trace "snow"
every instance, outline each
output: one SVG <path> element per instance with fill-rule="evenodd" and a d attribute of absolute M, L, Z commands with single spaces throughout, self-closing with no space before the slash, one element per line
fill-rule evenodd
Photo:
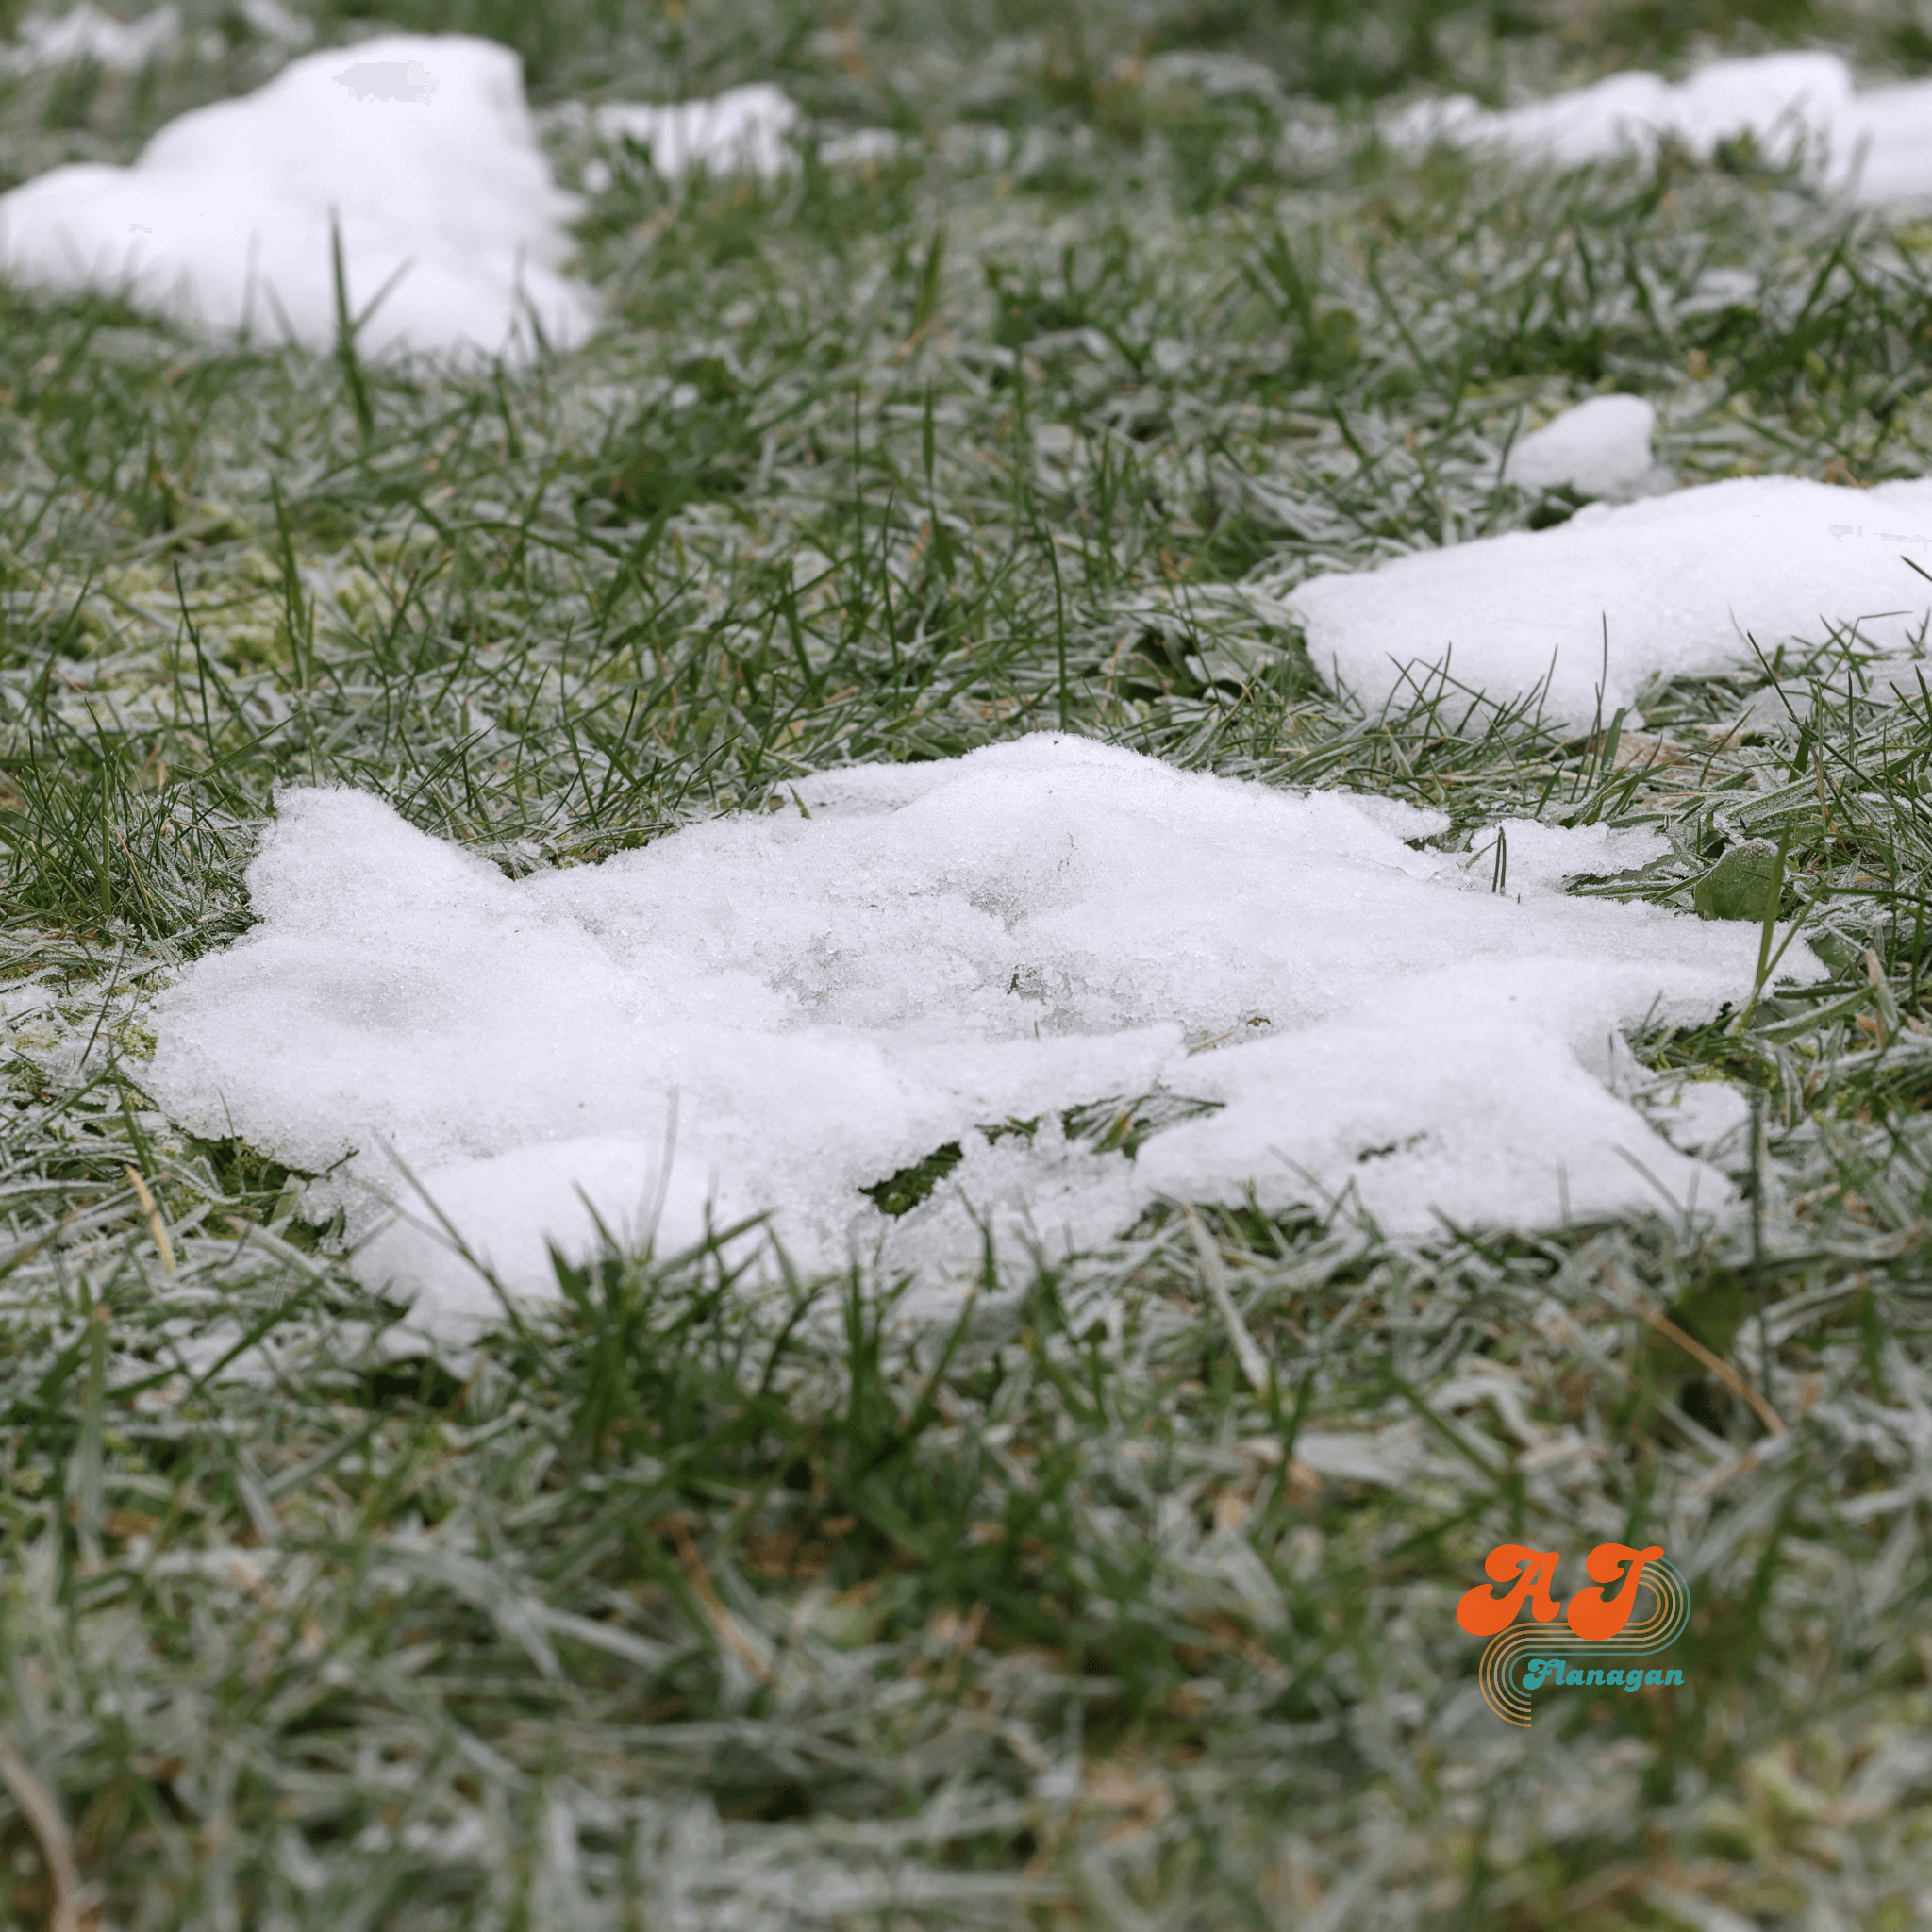
<path fill-rule="evenodd" d="M 1917 656 L 1873 666 L 1868 674 L 1868 690 L 1871 696 L 1881 701 L 1902 701 L 1924 708 L 1926 703 L 1928 688 L 1932 688 L 1932 660 Z"/>
<path fill-rule="evenodd" d="M 1790 640 L 1822 641 L 1855 625 L 1862 645 L 1894 655 L 1923 649 L 1932 610 L 1932 585 L 1901 559 L 1932 563 L 1932 482 L 1919 480 L 1859 491 L 1792 478 L 1740 478 L 1670 492 L 1616 508 L 1594 503 L 1554 529 L 1512 533 L 1401 558 L 1370 572 L 1321 575 L 1281 594 L 1304 629 L 1313 666 L 1373 705 L 1431 686 L 1434 667 L 1445 665 L 1453 687 L 1512 704 L 1548 681 L 1544 718 L 1579 727 L 1636 707 L 1646 680 L 1751 668 L 1753 641 L 1766 658 Z"/>
<path fill-rule="evenodd" d="M 726 90 L 714 97 L 661 106 L 623 103 L 604 104 L 593 110 L 594 125 L 608 141 L 627 140 L 649 151 L 654 170 L 673 181 L 702 165 L 712 173 L 746 172 L 766 177 L 781 175 L 797 162 L 791 141 L 803 122 L 799 108 L 780 88 L 768 84 L 751 84 Z"/>
<path fill-rule="evenodd" d="M 514 54 L 478 38 L 391 35 L 298 58 L 254 94 L 191 111 L 160 129 L 130 168 L 87 163 L 60 167 L 0 197 L 0 263 L 14 279 L 62 291 L 92 288 L 123 292 L 137 306 L 226 337 L 244 330 L 326 349 L 337 336 L 330 214 L 340 222 L 348 305 L 364 321 L 358 346 L 371 356 L 408 350 L 489 355 L 532 347 L 532 316 L 554 347 L 581 341 L 595 325 L 595 296 L 562 275 L 577 200 L 558 188 L 534 137 Z"/>
<path fill-rule="evenodd" d="M 183 21 L 178 8 L 165 3 L 129 22 L 121 20 L 90 0 L 79 0 L 62 15 L 31 14 L 20 24 L 14 45 L 0 48 L 0 72 L 27 72 L 90 61 L 109 73 L 130 73 L 176 52 L 183 39 Z M 316 38 L 313 25 L 278 0 L 242 0 L 237 12 L 243 23 L 265 42 L 287 48 L 306 46 Z M 203 34 L 200 43 L 205 58 L 220 58 L 226 45 L 222 34 Z M 210 57 L 205 51 L 211 37 L 215 51 Z"/>
<path fill-rule="evenodd" d="M 1857 166 L 1853 188 L 1858 199 L 1868 204 L 1916 203 L 1932 199 L 1932 82 L 1920 81 L 1880 89 L 1860 96 L 1849 130 L 1847 162 Z"/>
<path fill-rule="evenodd" d="M 1736 717 L 1724 728 L 1724 737 L 1737 744 L 1752 738 L 1779 739 L 1795 738 L 1812 709 L 1810 692 L 1800 684 L 1774 683 L 1752 694 Z M 1914 660 L 1907 659 L 1888 668 L 1893 675 Z"/>
<path fill-rule="evenodd" d="M 714 96 L 666 105 L 608 103 L 591 108 L 570 102 L 549 111 L 557 122 L 575 132 L 589 129 L 607 143 L 629 142 L 648 152 L 654 171 L 674 183 L 700 167 L 714 175 L 743 173 L 773 180 L 798 167 L 807 121 L 797 105 L 776 85 L 747 83 Z M 912 144 L 891 129 L 862 128 L 823 133 L 816 143 L 819 158 L 829 167 L 857 166 L 896 158 Z M 584 177 L 593 192 L 601 192 L 612 179 L 608 163 L 594 158 Z"/>
<path fill-rule="evenodd" d="M 1858 92 L 1843 60 L 1827 53 L 1788 53 L 1713 62 L 1676 86 L 1644 71 L 1617 74 L 1588 87 L 1511 109 L 1490 112 L 1467 95 L 1418 103 L 1393 118 L 1388 129 L 1391 141 L 1407 147 L 1440 140 L 1465 146 L 1493 145 L 1565 166 L 1582 165 L 1674 138 L 1700 157 L 1708 157 L 1719 143 L 1749 134 L 1768 159 L 1784 163 L 1801 156 L 1824 166 L 1827 178 L 1867 203 L 1932 199 L 1932 82 L 1914 82 Z"/>
<path fill-rule="evenodd" d="M 597 1224 L 671 1251 L 760 1210 L 802 1267 L 876 1257 L 941 1285 L 977 1268 L 987 1238 L 1005 1259 L 1085 1247 L 1124 1230 L 1158 1197 L 1366 1212 L 1395 1232 L 1455 1221 L 1537 1225 L 1648 1207 L 1722 1208 L 1728 1184 L 1665 1143 L 1608 1088 L 1621 1027 L 1705 1018 L 1750 991 L 1759 931 L 1561 891 L 1563 874 L 1640 862 L 1664 850 L 1657 834 L 1510 824 L 1507 890 L 1492 892 L 1492 857 L 1412 849 L 1441 815 L 1197 774 L 1072 736 L 1037 735 L 950 761 L 837 770 L 797 781 L 775 810 L 696 824 L 635 853 L 510 882 L 484 860 L 411 828 L 384 802 L 346 789 L 287 791 L 247 878 L 257 927 L 192 966 L 155 1007 L 151 1094 L 194 1132 L 236 1135 L 311 1174 L 308 1212 L 348 1207 L 359 1277 L 416 1297 L 415 1322 L 441 1333 L 492 1314 L 494 1296 L 442 1224 L 515 1294 L 555 1292 L 545 1239 L 588 1253 Z M 1062 1133 L 1063 1109 L 1164 1094 L 1176 1117 L 1129 1157 Z M 893 1221 L 860 1192 L 955 1142 L 964 1157 L 926 1202 Z M 1817 970 L 1795 944 L 1787 970 Z"/>
<path fill-rule="evenodd" d="M 54 1004 L 54 996 L 46 987 L 33 984 L 16 984 L 0 991 L 0 1023 L 7 1023 L 45 1010 Z"/>
<path fill-rule="evenodd" d="M 1512 447 L 1505 471 L 1506 480 L 1528 491 L 1568 488 L 1584 497 L 1616 499 L 1641 494 L 1668 479 L 1653 461 L 1650 444 L 1657 413 L 1650 403 L 1635 396 L 1615 394 L 1593 397 L 1560 414 L 1546 425 L 1525 436 Z"/>
<path fill-rule="evenodd" d="M 1748 1172 L 1751 1158 L 1751 1108 L 1745 1092 L 1726 1080 L 1685 1080 L 1659 1083 L 1641 1097 L 1641 1108 L 1674 1146 L 1721 1166 L 1727 1172 Z"/>
<path fill-rule="evenodd" d="M 26 71 L 90 61 L 109 72 L 129 72 L 172 50 L 181 36 L 181 17 L 175 5 L 163 5 L 130 24 L 118 20 L 89 0 L 81 0 L 58 18 L 35 13 L 20 23 L 16 45 L 0 53 L 0 69 Z"/>

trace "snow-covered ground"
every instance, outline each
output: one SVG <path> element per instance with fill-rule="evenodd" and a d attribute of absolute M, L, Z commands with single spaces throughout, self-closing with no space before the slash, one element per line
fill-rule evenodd
<path fill-rule="evenodd" d="M 65 165 L 0 197 L 0 270 L 30 284 L 64 291 L 97 288 L 223 336 L 244 330 L 325 348 L 337 339 L 338 312 L 331 221 L 340 228 L 346 293 L 363 352 L 524 353 L 541 337 L 558 348 L 578 344 L 596 325 L 595 294 L 565 275 L 578 200 L 558 188 L 536 142 L 514 55 L 478 39 L 397 35 L 297 59 L 254 94 L 192 111 L 160 130 L 131 167 Z M 1496 114 L 1463 97 L 1419 103 L 1392 120 L 1388 132 L 1401 145 L 1443 139 L 1574 164 L 1671 136 L 1701 153 L 1745 132 L 1775 158 L 1804 151 L 1838 183 L 1876 201 L 1932 197 L 1932 82 L 1857 92 L 1842 61 L 1826 54 L 1797 54 L 1714 63 L 1676 87 L 1648 74 L 1624 74 L 1572 94 Z M 604 144 L 643 148 L 658 173 L 675 180 L 697 167 L 775 176 L 797 163 L 804 117 L 780 88 L 756 83 L 680 104 L 565 103 L 548 112 Z M 125 72 L 174 51 L 184 29 L 171 6 L 125 24 L 85 0 L 61 16 L 30 15 L 0 64 L 22 70 L 85 60 Z M 1633 456 L 1602 472 L 1609 419 L 1593 425 L 1592 480 L 1556 475 L 1564 452 L 1528 443 L 1517 452 L 1516 477 L 1526 483 L 1571 481 L 1586 494 L 1627 495 L 1654 486 L 1634 458 L 1635 416 L 1622 424 Z M 244 19 L 270 44 L 297 46 L 308 25 L 275 0 L 246 0 Z M 829 136 L 821 150 L 833 162 L 862 162 L 898 152 L 901 137 L 877 129 Z M 594 192 L 609 180 L 609 163 L 593 156 L 585 179 Z"/>
<path fill-rule="evenodd" d="M 1802 154 L 1838 186 L 1871 203 L 1932 201 L 1932 82 L 1915 82 L 1859 91 L 1843 60 L 1827 53 L 1791 53 L 1713 62 L 1677 85 L 1644 71 L 1614 75 L 1594 85 L 1502 111 L 1487 110 L 1467 95 L 1423 101 L 1393 117 L 1386 129 L 1391 141 L 1406 147 L 1441 140 L 1462 145 L 1501 147 L 1528 158 L 1574 166 L 1644 148 L 1668 137 L 1706 158 L 1721 143 L 1749 135 L 1766 158 L 1783 161 Z"/>
<path fill-rule="evenodd" d="M 1444 665 L 1450 687 L 1510 705 L 1544 687 L 1543 717 L 1578 727 L 1637 705 L 1646 680 L 1746 669 L 1790 641 L 1853 636 L 1864 647 L 1903 656 L 1925 651 L 1932 616 L 1932 584 L 1904 559 L 1932 570 L 1932 481 L 1899 482 L 1862 491 L 1783 476 L 1726 480 L 1613 507 L 1592 503 L 1556 529 L 1512 533 L 1401 558 L 1372 572 L 1323 575 L 1282 593 L 1304 625 L 1312 664 L 1371 704 L 1437 687 Z"/>
<path fill-rule="evenodd" d="M 131 166 L 65 165 L 0 197 L 0 268 L 18 280 L 60 291 L 97 289 L 223 337 L 242 332 L 327 348 L 339 335 L 332 223 L 340 234 L 344 284 L 360 353 L 528 354 L 540 339 L 564 350 L 582 342 L 597 325 L 595 292 L 565 274 L 580 199 L 559 188 L 538 144 L 515 55 L 477 38 L 392 35 L 295 60 L 256 93 L 188 113 L 159 131 Z M 550 112 L 610 144 L 634 143 L 668 180 L 697 168 L 774 176 L 797 164 L 803 115 L 781 89 L 761 83 L 669 106 L 571 103 Z M 119 71 L 172 51 L 182 29 L 170 7 L 123 25 L 85 1 L 58 20 L 35 16 L 2 60 L 25 69 L 88 59 Z M 820 151 L 833 164 L 860 162 L 898 151 L 899 137 L 880 129 L 829 137 Z M 267 40 L 289 45 L 307 25 L 271 0 L 249 0 L 248 22 Z M 598 156 L 585 173 L 593 192 L 609 182 L 609 165 Z"/>
<path fill-rule="evenodd" d="M 449 1228 L 521 1292 L 546 1288 L 548 1238 L 580 1252 L 605 1225 L 682 1246 L 716 1222 L 770 1211 L 790 1252 L 810 1266 L 874 1252 L 937 1275 L 971 1262 L 982 1240 L 1082 1246 L 1124 1229 L 1156 1198 L 1360 1207 L 1391 1230 L 1450 1220 L 1530 1224 L 1674 1202 L 1721 1206 L 1728 1184 L 1665 1143 L 1614 1090 L 1620 1028 L 1707 1015 L 1750 990 L 1757 930 L 1562 893 L 1565 874 L 1635 866 L 1664 849 L 1651 835 L 1498 827 L 1496 869 L 1411 847 L 1442 824 L 1409 809 L 1191 775 L 1077 739 L 1037 737 L 945 763 L 820 774 L 780 813 L 697 826 L 607 864 L 512 882 L 353 791 L 291 791 L 249 877 L 259 925 L 162 1000 L 152 1091 L 181 1121 L 332 1175 L 310 1206 L 350 1208 L 364 1280 L 422 1288 L 425 1319 L 488 1311 L 491 1297 Z M 333 344 L 345 299 L 363 351 L 491 354 L 581 342 L 596 325 L 596 295 L 566 274 L 577 198 L 559 189 L 536 140 L 514 55 L 479 39 L 389 36 L 296 59 L 259 92 L 177 119 L 128 167 L 64 166 L 0 198 L 0 265 L 40 286 L 105 288 L 203 327 Z M 1931 619 L 1932 481 L 1858 491 L 1776 477 L 1673 490 L 1650 452 L 1655 410 L 1638 396 L 1600 396 L 1518 441 L 1504 479 L 1598 499 L 1557 528 L 1485 539 L 1283 589 L 1319 672 L 1374 704 L 1436 679 L 1579 726 L 1636 707 L 1651 679 L 1718 673 L 1834 632 L 1916 663 Z M 1677 89 L 1642 75 L 1501 116 L 1455 101 L 1410 111 L 1399 136 L 1480 141 L 1576 161 L 1669 133 L 1703 152 L 1736 133 L 1897 186 L 1932 149 L 1920 90 L 1856 93 L 1841 62 L 1797 55 L 1712 67 Z M 777 88 L 752 85 L 697 103 L 566 108 L 602 142 L 641 146 L 668 179 L 701 166 L 774 175 L 797 161 L 800 111 Z M 24 37 L 19 58 L 139 64 L 179 30 L 167 8 L 128 28 L 83 8 Z M 1061 1134 L 1063 1110 L 1156 1094 L 1202 1106 L 1127 1157 Z M 956 1141 L 963 1156 L 928 1201 L 892 1220 L 862 1191 Z M 1686 1147 L 1736 1132 L 1737 1102 L 1697 1093 L 1675 1103 Z"/>
<path fill-rule="evenodd" d="M 590 334 L 597 313 L 594 293 L 563 274 L 578 199 L 558 188 L 534 137 L 515 54 L 478 38 L 395 36 L 299 58 L 255 93 L 185 114 L 156 134 L 132 166 L 65 165 L 0 197 L 0 263 L 15 279 L 58 290 L 118 290 L 136 305 L 227 336 L 242 330 L 325 348 L 337 339 L 338 312 L 331 225 L 340 232 L 343 291 L 367 355 L 408 349 L 492 354 L 533 346 L 536 328 L 555 346 L 570 347 Z"/>
<path fill-rule="evenodd" d="M 1493 842 L 1476 859 L 1410 848 L 1446 822 L 1411 808 L 1192 774 L 1082 739 L 1038 735 L 952 761 L 833 771 L 801 782 L 782 810 L 698 824 L 635 853 L 511 883 L 485 861 L 410 828 L 385 803 L 347 790 L 290 792 L 248 879 L 258 926 L 194 966 L 158 1006 L 150 1090 L 184 1124 L 245 1139 L 305 1171 L 332 1170 L 357 1232 L 373 1231 L 369 1188 L 408 1208 L 356 1260 L 364 1280 L 419 1286 L 430 1325 L 492 1311 L 493 1296 L 436 1224 L 441 1214 L 514 1291 L 545 1291 L 547 1236 L 581 1253 L 594 1224 L 678 1247 L 718 1222 L 766 1209 L 795 1257 L 821 1266 L 878 1250 L 936 1278 L 977 1260 L 983 1222 L 1003 1246 L 1088 1244 L 1123 1229 L 1158 1195 L 1271 1208 L 1357 1202 L 1391 1229 L 1427 1228 L 1438 1210 L 1461 1222 L 1539 1224 L 1624 1208 L 1724 1205 L 1729 1184 L 1668 1146 L 1607 1087 L 1622 1026 L 1707 1016 L 1751 991 L 1759 930 L 1562 891 L 1566 873 L 1617 871 L 1662 853 L 1657 835 L 1510 824 L 1500 893 Z M 1156 1093 L 1215 1105 L 1122 1155 L 1062 1138 L 1060 1110 Z M 860 1192 L 957 1141 L 965 1158 L 924 1205 L 891 1222 Z M 1031 1136 L 976 1134 L 1007 1121 L 1041 1122 Z"/>

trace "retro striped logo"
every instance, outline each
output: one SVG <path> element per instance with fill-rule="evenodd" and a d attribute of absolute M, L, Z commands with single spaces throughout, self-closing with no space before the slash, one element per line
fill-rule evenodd
<path fill-rule="evenodd" d="M 1683 1684 L 1683 1671 L 1632 1661 L 1654 1657 L 1674 1643 L 1689 1624 L 1690 1600 L 1686 1583 L 1657 1545 L 1643 1549 L 1607 1542 L 1591 1550 L 1584 1566 L 1594 1587 L 1578 1591 L 1562 1607 L 1563 1627 L 1548 1629 L 1560 1613 L 1551 1591 L 1560 1554 L 1512 1543 L 1491 1551 L 1483 1567 L 1491 1583 L 1470 1590 L 1457 1604 L 1457 1622 L 1467 1633 L 1489 1637 L 1478 1665 L 1479 1688 L 1491 1709 L 1506 1722 L 1526 1728 L 1532 1718 L 1530 1692 L 1547 1684 L 1580 1685 L 1624 1691 Z M 1505 1594 L 1491 1586 L 1512 1585 Z"/>

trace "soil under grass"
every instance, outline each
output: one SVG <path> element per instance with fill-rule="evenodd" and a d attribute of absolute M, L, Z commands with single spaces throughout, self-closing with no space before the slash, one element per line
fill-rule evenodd
<path fill-rule="evenodd" d="M 1271 592 L 1298 575 L 1568 516 L 1574 502 L 1497 488 L 1495 457 L 1520 430 L 1601 389 L 1652 397 L 1680 475 L 1919 476 L 1932 455 L 1932 224 L 1842 210 L 1740 150 L 1559 175 L 1381 151 L 1357 108 L 1400 86 L 1574 78 L 1645 55 L 1646 10 L 1524 8 L 1011 8 L 999 34 L 946 10 L 583 5 L 397 10 L 401 25 L 492 28 L 523 43 L 539 100 L 780 78 L 827 119 L 914 135 L 896 160 L 670 189 L 621 154 L 583 228 L 611 323 L 588 351 L 528 372 L 453 374 L 198 343 L 116 307 L 0 294 L 0 771 L 8 1101 L 0 1147 L 0 1924 L 58 1923 L 42 1798 L 66 1820 L 83 1924 L 134 1927 L 1384 1927 L 1909 1926 L 1932 1915 L 1926 1507 L 1932 1492 L 1932 1018 L 1926 1017 L 1932 703 L 1868 691 L 1857 641 L 1832 629 L 1646 699 L 1644 730 L 1565 737 L 1441 690 L 1370 717 L 1322 688 Z M 244 928 L 241 873 L 279 781 L 349 781 L 512 871 L 591 862 L 844 760 L 941 758 L 1051 724 L 1222 773 L 1378 792 L 1447 809 L 1458 850 L 1504 815 L 1666 826 L 1678 858 L 1619 891 L 1684 908 L 1724 841 L 1766 838 L 1835 978 L 1633 1046 L 1646 1065 L 1742 1082 L 1758 1113 L 1740 1217 L 1388 1241 L 1357 1224 L 1171 1208 L 1079 1263 L 987 1284 L 954 1323 L 901 1320 L 902 1284 L 859 1277 L 758 1290 L 710 1252 L 566 1270 L 563 1302 L 447 1360 L 394 1352 L 395 1307 L 358 1291 L 290 1174 L 246 1144 L 185 1138 L 144 1096 L 142 1002 L 177 964 Z M 1491 1714 L 1453 1609 L 1494 1543 L 1584 1551 L 1603 1540 L 1662 1543 L 1691 1591 L 1680 1690 L 1543 1693 L 1527 1733 Z M 237 29 L 224 57 L 136 79 L 26 76 L 0 101 L 0 170 L 129 151 L 160 113 L 242 84 L 270 55 Z M 1731 48 L 1809 36 L 1901 73 L 1932 55 L 1924 11 L 1707 7 L 1692 24 Z M 1740 740 L 1728 726 L 1774 672 L 1812 702 L 1803 731 Z M 1161 60 L 1202 44 L 1273 63 L 1293 108 L 1241 73 Z M 888 1209 L 941 1181 L 953 1148 L 879 1184 Z"/>

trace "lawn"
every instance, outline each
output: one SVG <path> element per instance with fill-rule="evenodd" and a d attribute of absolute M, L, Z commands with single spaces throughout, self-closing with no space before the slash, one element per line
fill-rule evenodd
<path fill-rule="evenodd" d="M 1931 701 L 1873 687 L 1856 640 L 1833 625 L 1646 698 L 1642 732 L 1571 732 L 1430 695 L 1378 712 L 1323 687 L 1279 602 L 1302 576 L 1569 516 L 1574 502 L 1499 486 L 1497 454 L 1564 406 L 1615 389 L 1658 404 L 1658 455 L 1686 483 L 1766 473 L 1873 485 L 1932 462 L 1932 223 L 1842 207 L 1740 143 L 1564 173 L 1381 146 L 1373 105 L 1434 87 L 1502 96 L 1711 51 L 1828 44 L 1880 78 L 1927 71 L 1932 18 L 1922 6 L 1383 5 L 876 0 L 832 18 L 797 1 L 415 5 L 384 18 L 516 43 L 561 178 L 599 184 L 579 234 L 608 324 L 574 355 L 470 371 L 201 342 L 103 298 L 56 302 L 0 288 L 0 1000 L 7 1038 L 0 1208 L 0 1926 L 269 1928 L 1906 1928 L 1932 1918 L 1932 1331 Z M 1740 1083 L 1754 1102 L 1740 1214 L 1389 1240 L 1359 1219 L 1164 1206 L 1106 1248 L 993 1278 L 941 1314 L 877 1274 L 774 1280 L 724 1244 L 564 1269 L 559 1302 L 440 1354 L 396 1343 L 400 1306 L 359 1290 L 292 1174 L 243 1141 L 186 1136 L 143 1091 L 152 995 L 249 923 L 242 875 L 280 784 L 345 781 L 517 875 L 593 862 L 720 813 L 766 809 L 824 766 L 943 758 L 1050 726 L 1269 785 L 1370 792 L 1447 811 L 1440 850 L 1475 851 L 1500 817 L 1670 829 L 1676 864 L 1596 887 L 1682 908 L 1725 838 L 1766 837 L 1831 979 L 1630 1044 L 1642 1066 Z M 1454 1608 L 1495 1543 L 1661 1543 L 1691 1592 L 1682 1689 L 1641 1697 L 1550 1692 L 1526 1731 L 1490 1712 Z M 751 79 L 781 80 L 825 129 L 896 128 L 896 156 L 672 186 L 548 108 L 578 96 L 666 99 Z M 0 75 L 0 187 L 68 158 L 124 158 L 169 114 L 255 84 L 282 58 L 240 17 L 196 7 L 210 44 L 143 71 Z M 1802 731 L 1730 728 L 1773 671 L 1811 702 Z M 943 1180 L 940 1149 L 876 1197 L 900 1212 Z M 1068 1120 L 1118 1141 L 1160 1120 Z"/>

